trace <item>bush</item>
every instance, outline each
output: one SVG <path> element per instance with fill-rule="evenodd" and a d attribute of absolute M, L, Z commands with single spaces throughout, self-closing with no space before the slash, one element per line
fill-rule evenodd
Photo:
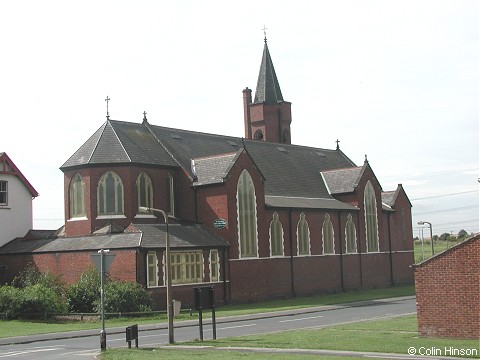
<path fill-rule="evenodd" d="M 92 267 L 83 273 L 77 283 L 67 288 L 67 299 L 68 307 L 70 312 L 87 313 L 91 313 L 96 312 L 96 304 L 99 300 L 100 294 L 100 274 Z"/>
<path fill-rule="evenodd" d="M 105 295 L 104 304 L 106 312 L 137 312 L 150 311 L 152 308 L 152 301 L 149 293 L 138 284 L 133 282 L 117 281 L 113 281 L 105 283 Z M 100 299 L 97 300 L 97 309 L 100 310 Z"/>
<path fill-rule="evenodd" d="M 28 286 L 23 289 L 22 297 L 21 312 L 28 314 L 46 314 L 65 313 L 67 310 L 66 301 L 53 289 L 41 284 L 35 284 L 37 285 Z"/>
<path fill-rule="evenodd" d="M 21 306 L 22 290 L 19 289 L 12 286 L 5 285 L 0 287 L 0 312 L 6 315 L 7 318 L 13 318 L 17 317 L 20 311 Z"/>
<path fill-rule="evenodd" d="M 39 284 L 43 285 L 48 288 L 53 289 L 59 296 L 63 296 L 65 293 L 65 287 L 61 279 L 58 275 L 51 274 L 50 272 L 42 273 L 32 264 L 28 264 L 25 269 L 14 278 L 13 283 L 14 286 L 20 288 L 25 288 L 30 286 Z"/>

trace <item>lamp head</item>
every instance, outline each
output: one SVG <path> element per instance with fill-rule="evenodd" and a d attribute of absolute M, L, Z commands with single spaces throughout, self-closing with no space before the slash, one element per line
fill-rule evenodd
<path fill-rule="evenodd" d="M 139 207 L 139 211 L 143 213 L 149 213 L 150 211 L 150 209 L 146 207 Z"/>
<path fill-rule="evenodd" d="M 424 225 L 426 223 L 424 221 L 420 221 L 416 224 L 420 225 Z"/>

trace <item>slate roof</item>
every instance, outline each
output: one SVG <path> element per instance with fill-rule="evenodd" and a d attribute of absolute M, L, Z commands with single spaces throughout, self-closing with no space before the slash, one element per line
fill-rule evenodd
<path fill-rule="evenodd" d="M 254 103 L 262 103 L 273 104 L 284 101 L 276 74 L 274 68 L 268 48 L 266 38 L 265 40 L 264 48 L 259 74 L 254 101 Z"/>
<path fill-rule="evenodd" d="M 180 166 L 190 177 L 194 186 L 198 186 L 222 182 L 239 154 L 245 150 L 258 168 L 265 180 L 265 194 L 271 196 L 280 196 L 296 198 L 322 198 L 333 199 L 320 172 L 336 169 L 340 172 L 327 173 L 327 178 L 336 180 L 331 183 L 327 181 L 329 186 L 338 182 L 337 175 L 349 174 L 345 180 L 351 188 L 358 170 L 351 160 L 340 150 L 331 150 L 302 146 L 250 140 L 235 137 L 189 131 L 152 125 L 146 122 L 139 124 L 109 120 L 61 167 L 62 171 L 75 166 L 118 163 L 138 163 L 159 166 Z M 336 191 L 341 188 L 333 187 Z"/>
<path fill-rule="evenodd" d="M 69 237 L 22 238 L 17 238 L 6 244 L 0 248 L 0 255 L 38 253 L 49 253 L 71 251 L 90 251 L 95 252 L 101 249 L 127 249 L 144 248 L 149 249 L 165 247 L 166 231 L 166 224 L 131 224 L 125 232 L 112 234 L 84 236 L 80 237 Z M 205 228 L 197 224 L 188 225 L 176 224 L 169 224 L 169 236 L 172 249 L 193 248 L 224 248 L 230 245 L 220 237 L 210 232 Z"/>
<path fill-rule="evenodd" d="M 267 206 L 278 208 L 292 208 L 313 209 L 317 209 L 321 208 L 325 209 L 344 210 L 358 210 L 358 208 L 349 204 L 342 202 L 332 198 L 328 199 L 322 198 L 305 198 L 299 197 L 277 196 L 265 196 L 265 202 Z"/>
<path fill-rule="evenodd" d="M 168 152 L 159 144 L 157 140 L 147 128 L 141 124 L 130 123 L 112 120 L 108 120 L 61 166 L 62 171 L 72 167 L 100 164 L 136 163 L 141 164 L 160 164 L 168 166 L 175 166 L 177 165 Z"/>
<path fill-rule="evenodd" d="M 330 194 L 336 194 L 349 193 L 353 192 L 358 184 L 362 171 L 362 167 L 354 167 L 350 168 L 324 171 L 323 170 L 322 175 L 326 182 L 330 192 Z"/>
<path fill-rule="evenodd" d="M 6 244 L 0 248 L 0 254 L 46 253 L 68 251 L 97 251 L 101 249 L 121 249 L 136 248 L 140 246 L 141 237 L 141 233 L 122 233 L 114 234 L 93 236 L 73 237 L 64 237 L 36 239 L 30 240 L 22 238 L 17 238 Z"/>
<path fill-rule="evenodd" d="M 392 207 L 395 205 L 396 195 L 397 192 L 395 191 L 388 191 L 386 192 L 382 192 L 381 196 L 382 200 L 382 202 L 390 207 Z"/>
<path fill-rule="evenodd" d="M 196 186 L 219 183 L 224 182 L 225 178 L 241 152 L 240 149 L 238 152 L 229 154 L 222 154 L 214 156 L 194 159 L 193 164 L 194 167 L 193 171 L 197 180 L 193 183 Z"/>
<path fill-rule="evenodd" d="M 192 248 L 222 248 L 227 247 L 230 245 L 220 237 L 210 232 L 202 226 L 197 224 L 188 225 L 176 224 L 169 224 L 168 228 L 169 232 L 170 247 L 173 249 Z M 125 231 L 136 231 L 142 234 L 141 247 L 149 249 L 158 248 L 165 248 L 166 234 L 166 224 L 133 224 Z"/>

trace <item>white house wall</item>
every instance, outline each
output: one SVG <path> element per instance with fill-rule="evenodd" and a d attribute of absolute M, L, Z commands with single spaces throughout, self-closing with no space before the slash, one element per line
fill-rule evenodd
<path fill-rule="evenodd" d="M 17 176 L 4 174 L 0 174 L 0 180 L 8 181 L 8 206 L 0 206 L 0 247 L 17 237 L 23 237 L 32 227 L 33 222 L 32 211 L 32 198 L 31 194 L 20 179 Z"/>

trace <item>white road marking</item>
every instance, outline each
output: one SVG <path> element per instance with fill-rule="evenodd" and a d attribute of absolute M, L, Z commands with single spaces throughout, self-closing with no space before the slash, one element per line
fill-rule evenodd
<path fill-rule="evenodd" d="M 319 316 L 307 317 L 303 318 L 293 319 L 283 320 L 279 321 L 280 323 L 289 322 L 299 321 L 306 320 L 321 318 L 324 317 L 321 315 Z"/>

